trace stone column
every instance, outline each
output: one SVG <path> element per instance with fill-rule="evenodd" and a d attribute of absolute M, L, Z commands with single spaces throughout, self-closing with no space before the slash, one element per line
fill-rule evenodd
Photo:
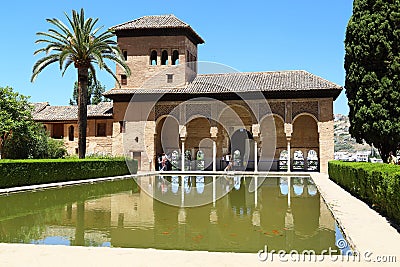
<path fill-rule="evenodd" d="M 288 151 L 287 167 L 288 168 L 287 172 L 291 172 L 291 146 L 290 141 L 291 143 L 291 137 L 287 137 L 287 153 Z"/>
<path fill-rule="evenodd" d="M 293 129 L 293 125 L 290 123 L 285 123 L 284 128 L 286 136 L 287 144 L 288 159 L 287 164 L 288 170 L 286 171 L 290 172 L 291 170 L 291 140 Z"/>
<path fill-rule="evenodd" d="M 179 125 L 179 132 L 181 143 L 181 171 L 184 171 L 185 169 L 185 141 L 187 136 L 187 132 L 186 127 L 185 125 Z"/>
<path fill-rule="evenodd" d="M 185 138 L 181 138 L 181 171 L 185 171 Z"/>
<path fill-rule="evenodd" d="M 216 140 L 217 139 L 213 138 L 213 170 L 215 173 L 216 169 L 216 160 L 217 162 L 216 155 L 217 151 L 216 144 Z"/>
<path fill-rule="evenodd" d="M 258 143 L 260 138 L 257 136 L 258 137 L 253 137 L 254 141 L 254 172 L 258 172 Z"/>
<path fill-rule="evenodd" d="M 216 127 L 211 127 L 210 130 L 211 137 L 213 142 L 213 169 L 214 173 L 216 170 L 216 166 L 217 158 L 216 159 L 217 150 L 216 141 L 218 132 L 218 128 Z"/>
<path fill-rule="evenodd" d="M 258 143 L 260 139 L 259 134 L 260 136 L 260 124 L 253 124 L 252 127 L 252 131 L 254 143 L 254 172 L 258 172 Z"/>

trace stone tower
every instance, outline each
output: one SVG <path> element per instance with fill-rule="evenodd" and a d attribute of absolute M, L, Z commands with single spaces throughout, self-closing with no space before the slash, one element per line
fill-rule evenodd
<path fill-rule="evenodd" d="M 197 72 L 197 45 L 205 42 L 190 26 L 173 15 L 158 15 L 156 16 L 146 16 L 112 27 L 111 30 L 116 34 L 118 44 L 132 73 L 130 77 L 126 76 L 120 67 L 117 66 L 116 75 L 121 84 L 121 89 L 156 88 L 179 88 L 183 87 L 193 80 Z"/>

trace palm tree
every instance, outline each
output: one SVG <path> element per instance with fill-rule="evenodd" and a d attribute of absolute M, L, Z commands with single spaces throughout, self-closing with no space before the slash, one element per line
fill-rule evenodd
<path fill-rule="evenodd" d="M 104 60 L 109 60 L 120 65 L 127 75 L 130 75 L 130 70 L 124 61 L 122 53 L 117 44 L 117 42 L 111 39 L 115 36 L 110 30 L 97 34 L 103 27 L 95 28 L 98 19 L 89 18 L 85 20 L 83 8 L 79 13 L 72 9 L 72 18 L 65 14 L 71 28 L 67 27 L 64 23 L 55 18 L 46 20 L 57 28 L 55 29 L 49 29 L 48 32 L 38 32 L 37 35 L 43 37 L 34 43 L 45 43 L 46 47 L 41 48 L 34 52 L 35 55 L 44 51 L 47 55 L 38 60 L 33 67 L 33 73 L 31 79 L 31 83 L 35 80 L 39 73 L 48 66 L 53 63 L 58 62 L 63 75 L 68 68 L 73 63 L 78 73 L 78 130 L 79 134 L 78 149 L 79 158 L 85 158 L 86 148 L 87 106 L 87 95 L 88 75 L 89 69 L 92 74 L 95 82 L 97 83 L 95 65 L 111 74 L 120 86 L 118 79 L 114 73 Z"/>

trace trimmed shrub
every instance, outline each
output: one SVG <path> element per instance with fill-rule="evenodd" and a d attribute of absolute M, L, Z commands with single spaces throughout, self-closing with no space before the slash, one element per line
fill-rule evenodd
<path fill-rule="evenodd" d="M 97 178 L 130 174 L 129 168 L 136 174 L 137 168 L 137 160 L 127 160 L 126 162 L 124 158 L 117 158 L 113 159 L 57 159 L 35 160 L 0 160 L 0 188 L 16 187 L 21 186 L 39 184 L 77 180 Z"/>
<path fill-rule="evenodd" d="M 398 224 L 400 224 L 400 166 L 396 165 L 373 163 L 350 162 L 330 161 L 328 170 L 330 178 L 353 195 L 362 200 Z"/>

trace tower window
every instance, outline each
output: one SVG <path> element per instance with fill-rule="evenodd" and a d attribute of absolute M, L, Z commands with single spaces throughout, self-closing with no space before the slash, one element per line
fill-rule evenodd
<path fill-rule="evenodd" d="M 69 141 L 74 141 L 74 127 L 71 125 L 69 128 Z"/>
<path fill-rule="evenodd" d="M 163 50 L 162 52 L 161 59 L 161 65 L 168 65 L 168 54 L 167 50 Z"/>
<path fill-rule="evenodd" d="M 127 76 L 125 75 L 121 75 L 121 85 L 127 85 Z"/>
<path fill-rule="evenodd" d="M 167 83 L 172 83 L 173 81 L 173 74 L 167 74 Z"/>
<path fill-rule="evenodd" d="M 179 63 L 179 54 L 178 50 L 174 50 L 172 54 L 172 65 L 178 65 Z"/>
<path fill-rule="evenodd" d="M 122 53 L 123 51 L 123 57 L 125 61 L 127 60 L 128 56 L 127 50 L 123 50 Z"/>
<path fill-rule="evenodd" d="M 150 65 L 155 66 L 157 65 L 157 52 L 156 50 L 152 50 L 151 52 L 150 59 Z"/>

